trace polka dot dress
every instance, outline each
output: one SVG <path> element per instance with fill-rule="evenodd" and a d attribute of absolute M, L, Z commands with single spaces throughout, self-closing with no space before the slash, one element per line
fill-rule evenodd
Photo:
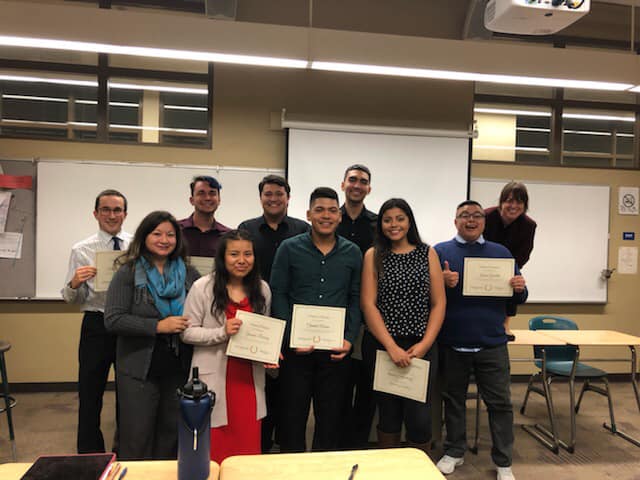
<path fill-rule="evenodd" d="M 428 245 L 421 245 L 408 253 L 398 254 L 391 252 L 382 260 L 382 271 L 378 279 L 378 286 L 377 306 L 382 315 L 387 329 L 392 337 L 422 337 L 425 332 L 430 310 L 430 278 L 429 274 Z"/>

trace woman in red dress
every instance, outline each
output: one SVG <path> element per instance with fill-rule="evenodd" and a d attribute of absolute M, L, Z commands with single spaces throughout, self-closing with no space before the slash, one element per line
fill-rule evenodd
<path fill-rule="evenodd" d="M 267 414 L 264 394 L 265 368 L 278 367 L 226 356 L 227 340 L 239 331 L 243 322 L 236 317 L 237 310 L 242 310 L 267 315 L 270 310 L 271 293 L 266 282 L 262 281 L 256 264 L 253 244 L 247 232 L 235 230 L 225 234 L 221 239 L 215 260 L 214 272 L 195 282 L 185 302 L 184 315 L 189 318 L 190 325 L 182 335 L 184 342 L 195 345 L 192 363 L 192 367 L 199 367 L 200 377 L 217 396 L 211 417 L 211 459 L 219 463 L 229 456 L 241 454 L 261 454 L 261 419 Z"/>

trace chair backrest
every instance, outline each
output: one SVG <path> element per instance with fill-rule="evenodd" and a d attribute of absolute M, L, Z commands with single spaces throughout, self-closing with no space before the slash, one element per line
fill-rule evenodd
<path fill-rule="evenodd" d="M 561 317 L 549 315 L 543 315 L 534 317 L 529 320 L 529 330 L 578 330 L 577 324 L 573 321 L 569 319 Z M 545 346 L 546 356 L 547 361 L 573 361 L 576 353 L 576 348 L 573 346 Z M 542 358 L 542 354 L 541 347 L 536 346 L 534 349 L 534 358 Z"/>

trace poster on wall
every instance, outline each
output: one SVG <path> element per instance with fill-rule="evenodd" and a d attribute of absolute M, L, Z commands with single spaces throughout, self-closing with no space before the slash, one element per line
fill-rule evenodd
<path fill-rule="evenodd" d="M 618 273 L 623 274 L 637 274 L 638 268 L 638 247 L 619 247 L 618 254 Z"/>
<path fill-rule="evenodd" d="M 618 213 L 622 215 L 638 215 L 639 212 L 638 207 L 638 202 L 640 189 L 637 187 L 619 187 L 618 204 Z"/>

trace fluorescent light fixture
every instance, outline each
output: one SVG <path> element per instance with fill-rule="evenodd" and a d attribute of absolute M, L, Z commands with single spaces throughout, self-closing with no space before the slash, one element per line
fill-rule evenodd
<path fill-rule="evenodd" d="M 608 137 L 612 136 L 612 133 L 608 132 L 591 131 L 573 130 L 564 130 L 563 133 L 566 134 L 584 135 L 599 136 L 608 136 Z"/>
<path fill-rule="evenodd" d="M 142 90 L 146 90 L 164 92 L 192 94 L 205 95 L 208 93 L 207 88 L 196 88 L 141 84 L 113 82 L 109 82 L 109 87 L 115 89 Z M 17 82 L 48 83 L 62 85 L 98 87 L 97 81 L 87 81 L 61 78 L 13 75 L 8 75 L 0 74 L 0 80 Z M 86 100 L 78 101 L 78 103 L 91 101 Z M 132 104 L 125 106 L 134 106 Z"/>
<path fill-rule="evenodd" d="M 474 112 L 481 113 L 499 114 L 510 115 L 534 116 L 543 117 L 551 117 L 551 112 L 549 112 L 530 110 L 506 109 L 502 108 L 490 108 L 478 107 L 474 108 Z"/>
<path fill-rule="evenodd" d="M 634 85 L 624 83 L 563 79 L 525 76 L 490 74 L 429 69 L 346 63 L 313 61 L 310 65 L 312 69 L 319 70 L 384 75 L 449 80 L 472 81 L 506 84 L 566 88 L 621 91 L 629 90 Z"/>
<path fill-rule="evenodd" d="M 549 153 L 549 149 L 541 147 L 517 147 L 498 145 L 474 145 L 474 148 L 479 149 L 505 150 L 511 151 L 534 152 L 540 152 Z"/>
<path fill-rule="evenodd" d="M 33 124 L 49 126 L 64 126 L 68 125 L 68 122 L 64 122 L 42 121 L 36 121 L 20 119 L 4 118 L 3 117 L 2 122 L 24 124 Z"/>
<path fill-rule="evenodd" d="M 226 63 L 260 66 L 268 66 L 288 68 L 307 68 L 308 64 L 307 60 L 284 58 L 228 54 L 222 53 L 142 47 L 86 42 L 11 36 L 0 36 L 0 45 L 8 46 L 86 52 L 139 56 L 183 60 Z"/>
<path fill-rule="evenodd" d="M 124 102 L 109 102 L 109 106 L 116 107 L 124 107 L 137 108 L 139 107 L 139 103 Z M 97 100 L 86 100 L 76 99 L 75 102 L 76 104 L 97 105 Z"/>
<path fill-rule="evenodd" d="M 155 131 L 166 132 L 185 133 L 206 135 L 208 130 L 204 129 L 195 129 L 179 128 L 157 127 L 144 126 L 132 125 L 114 124 L 110 124 L 109 127 L 113 129 L 127 129 L 134 130 Z"/>
<path fill-rule="evenodd" d="M 47 83 L 67 85 L 78 86 L 97 87 L 98 85 L 97 81 L 89 81 L 57 78 L 41 77 L 18 75 L 8 75 L 0 74 L 0 80 L 9 81 L 36 83 Z"/>
<path fill-rule="evenodd" d="M 193 111 L 203 112 L 207 112 L 209 108 L 205 107 L 188 106 L 178 105 L 164 105 L 164 109 L 171 110 Z"/>
<path fill-rule="evenodd" d="M 640 86 L 625 83 L 508 75 L 403 67 L 335 62 L 309 61 L 305 59 L 298 59 L 249 55 L 242 55 L 214 52 L 182 50 L 132 46 L 87 42 L 0 35 L 0 45 L 18 47 L 126 55 L 182 60 L 276 67 L 320 70 L 382 75 L 450 80 L 487 82 L 503 84 L 616 91 L 640 91 Z"/>
<path fill-rule="evenodd" d="M 612 136 L 613 132 L 595 131 L 569 130 L 563 130 L 564 134 L 590 135 L 597 136 Z M 517 127 L 516 130 L 520 131 L 550 133 L 550 129 L 546 128 L 526 127 Z M 618 137 L 633 138 L 634 135 L 629 133 L 615 133 L 615 136 Z"/>
<path fill-rule="evenodd" d="M 61 103 L 67 103 L 70 101 L 66 98 L 52 97 L 33 96 L 25 95 L 2 94 L 2 98 L 7 99 L 19 100 L 52 102 Z M 126 107 L 139 108 L 139 103 L 119 102 L 109 102 L 109 106 L 120 107 Z M 76 99 L 73 103 L 87 105 L 97 105 L 97 100 L 88 100 Z"/>
<path fill-rule="evenodd" d="M 519 131 L 538 132 L 547 133 L 551 132 L 549 128 L 524 127 L 516 127 L 516 130 Z"/>
<path fill-rule="evenodd" d="M 551 117 L 551 112 L 500 108 L 494 108 L 476 107 L 473 112 L 484 113 L 512 115 Z M 618 115 L 581 114 L 575 113 L 563 113 L 562 117 L 570 119 L 579 119 L 603 121 L 612 121 L 635 122 L 635 116 L 631 115 L 624 116 Z"/>
<path fill-rule="evenodd" d="M 563 113 L 563 118 L 593 120 L 612 121 L 635 122 L 635 116 L 624 116 L 608 115 L 586 114 L 579 114 Z"/>
<path fill-rule="evenodd" d="M 20 100 L 35 101 L 44 101 L 49 102 L 68 103 L 68 98 L 51 97 L 33 96 L 25 95 L 3 94 L 1 98 L 8 99 Z"/>
<path fill-rule="evenodd" d="M 170 133 L 185 133 L 203 135 L 207 135 L 207 129 L 201 129 L 174 128 L 162 127 L 153 127 L 132 125 L 110 124 L 108 128 L 115 129 L 141 130 L 167 132 Z M 3 118 L 0 122 L 5 123 L 28 124 L 33 125 L 50 126 L 63 127 L 67 126 L 84 127 L 92 127 L 97 128 L 97 123 L 89 122 L 79 122 L 75 121 L 67 122 L 38 121 L 18 119 Z"/>
<path fill-rule="evenodd" d="M 196 88 L 180 87 L 156 85 L 149 85 L 130 83 L 110 82 L 108 87 L 116 89 L 141 90 L 145 90 L 163 92 L 178 93 L 193 94 L 206 95 L 208 92 L 207 88 Z"/>

